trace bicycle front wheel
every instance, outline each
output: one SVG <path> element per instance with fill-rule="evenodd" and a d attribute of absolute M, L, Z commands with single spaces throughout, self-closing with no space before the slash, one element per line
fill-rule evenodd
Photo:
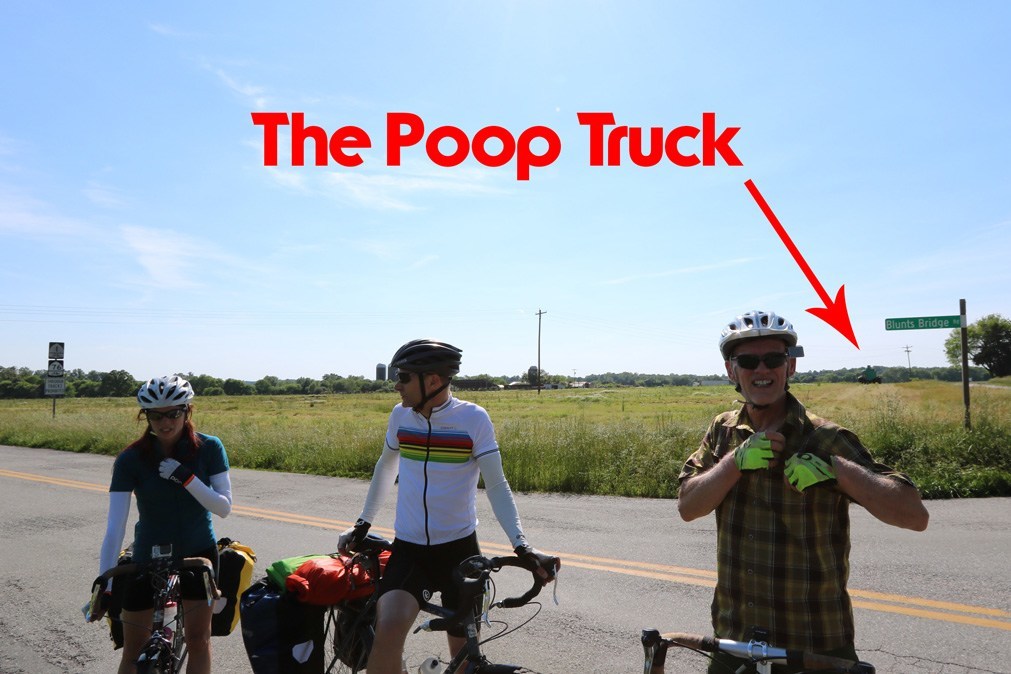
<path fill-rule="evenodd" d="M 176 667 L 176 661 L 174 655 L 167 644 L 160 644 L 150 646 L 143 651 L 136 662 L 136 674 L 175 674 L 179 671 Z"/>

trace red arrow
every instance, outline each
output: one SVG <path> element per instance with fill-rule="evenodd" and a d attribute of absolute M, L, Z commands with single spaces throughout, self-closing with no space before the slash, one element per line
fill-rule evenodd
<path fill-rule="evenodd" d="M 827 323 L 839 332 L 858 348 L 860 348 L 852 328 L 846 305 L 844 285 L 840 286 L 834 302 L 830 297 L 770 207 L 750 178 L 744 184 L 803 272 L 823 303 L 823 307 L 808 308 L 807 311 Z"/>

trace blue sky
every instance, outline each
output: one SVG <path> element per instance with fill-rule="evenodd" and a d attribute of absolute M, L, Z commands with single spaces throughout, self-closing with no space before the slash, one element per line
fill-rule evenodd
<path fill-rule="evenodd" d="M 970 322 L 990 312 L 1011 316 L 1011 222 L 1010 5 L 1000 2 L 807 3 L 437 2 L 176 4 L 7 2 L 0 25 L 0 84 L 0 364 L 45 368 L 48 341 L 65 341 L 67 368 L 127 370 L 138 379 L 178 371 L 248 379 L 372 373 L 403 342 L 422 335 L 444 339 L 464 348 L 464 374 L 518 374 L 537 361 L 538 310 L 542 310 L 541 365 L 550 373 L 581 375 L 609 371 L 706 374 L 723 370 L 716 344 L 723 323 L 749 308 L 771 308 L 794 322 L 807 353 L 800 370 L 907 364 L 942 366 L 945 330 L 884 331 L 886 317 L 953 315 L 965 297 Z M 386 115 L 413 112 L 431 129 L 450 124 L 472 135 L 493 124 L 518 135 L 535 124 L 550 127 L 563 143 L 558 160 L 518 182 L 515 163 L 486 168 L 472 158 L 450 169 L 435 165 L 420 145 L 404 149 L 402 166 L 386 165 Z M 590 167 L 588 130 L 577 122 L 577 112 L 611 112 L 621 124 L 643 127 L 699 126 L 704 112 L 715 113 L 718 128 L 741 127 L 730 144 L 744 166 L 653 166 Z M 251 123 L 251 112 L 298 112 L 331 134 L 342 126 L 360 126 L 373 140 L 358 168 L 291 166 L 289 131 L 281 131 L 279 167 L 264 167 L 262 130 Z M 843 285 L 860 350 L 806 310 L 820 299 L 743 185 L 753 180 L 831 296 Z M 697 153 L 700 143 L 687 138 L 678 148 Z"/>

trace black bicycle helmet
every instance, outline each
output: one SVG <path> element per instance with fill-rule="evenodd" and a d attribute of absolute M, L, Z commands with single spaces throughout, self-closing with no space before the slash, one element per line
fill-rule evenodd
<path fill-rule="evenodd" d="M 447 343 L 428 339 L 416 339 L 405 344 L 396 351 L 390 363 L 390 368 L 409 372 L 422 373 L 434 373 L 447 377 L 451 377 L 459 372 L 460 368 L 462 350 Z"/>

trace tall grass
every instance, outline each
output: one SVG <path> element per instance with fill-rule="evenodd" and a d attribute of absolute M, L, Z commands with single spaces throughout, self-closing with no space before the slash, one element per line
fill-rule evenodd
<path fill-rule="evenodd" d="M 463 392 L 458 395 L 486 407 L 494 420 L 509 480 L 515 490 L 658 497 L 676 497 L 678 473 L 687 455 L 696 449 L 709 422 L 718 412 L 736 407 L 736 393 L 728 387 L 670 388 L 600 390 Z M 894 385 L 820 384 L 795 385 L 792 390 L 811 411 L 854 430 L 878 460 L 910 474 L 927 497 L 1011 495 L 1011 388 L 973 388 L 972 430 L 964 430 L 961 386 L 942 382 L 915 382 Z M 388 393 L 305 397 L 215 397 L 198 399 L 195 418 L 198 430 L 222 437 L 233 466 L 270 470 L 367 478 L 381 450 L 388 416 L 397 399 Z M 55 419 L 49 400 L 0 400 L 0 443 L 114 455 L 143 432 L 131 399 L 68 399 L 58 401 Z"/>

